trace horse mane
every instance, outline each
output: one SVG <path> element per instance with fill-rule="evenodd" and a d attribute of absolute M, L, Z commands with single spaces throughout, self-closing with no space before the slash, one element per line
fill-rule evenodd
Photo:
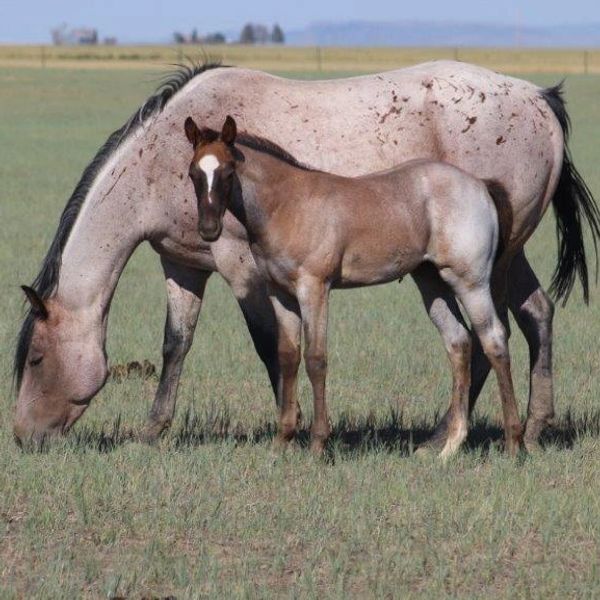
<path fill-rule="evenodd" d="M 63 250 L 88 193 L 99 172 L 117 148 L 135 131 L 137 126 L 143 124 L 151 117 L 161 112 L 172 98 L 189 82 L 202 73 L 223 66 L 218 62 L 205 62 L 188 65 L 177 65 L 177 69 L 167 75 L 154 93 L 131 116 L 124 125 L 111 134 L 85 169 L 61 215 L 55 236 L 43 261 L 39 272 L 32 285 L 42 299 L 47 299 L 52 295 L 58 282 Z M 33 331 L 34 318 L 31 309 L 26 316 L 18 337 L 13 369 L 13 381 L 20 386 L 26 359 Z"/>
<path fill-rule="evenodd" d="M 291 154 L 277 144 L 263 137 L 245 132 L 240 132 L 237 136 L 235 142 L 250 148 L 259 152 L 265 153 L 290 165 L 305 171 L 314 171 L 317 170 L 299 161 Z"/>

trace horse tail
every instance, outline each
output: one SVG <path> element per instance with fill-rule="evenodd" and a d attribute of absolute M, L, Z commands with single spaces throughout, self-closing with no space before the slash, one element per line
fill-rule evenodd
<path fill-rule="evenodd" d="M 512 229 L 512 209 L 506 188 L 497 180 L 491 179 L 484 179 L 483 182 L 494 204 L 498 221 L 498 242 L 496 250 L 495 263 L 502 257 L 507 246 Z"/>
<path fill-rule="evenodd" d="M 552 277 L 550 292 L 558 302 L 562 299 L 564 307 L 573 287 L 577 275 L 580 279 L 585 303 L 589 304 L 589 278 L 582 224 L 585 220 L 590 228 L 596 260 L 596 278 L 598 271 L 598 241 L 600 237 L 600 212 L 591 192 L 573 163 L 567 143 L 571 125 L 562 94 L 563 81 L 556 86 L 543 90 L 539 93 L 553 112 L 562 128 L 564 139 L 564 149 L 562 169 L 556 190 L 551 201 L 555 213 L 558 248 L 558 262 Z"/>

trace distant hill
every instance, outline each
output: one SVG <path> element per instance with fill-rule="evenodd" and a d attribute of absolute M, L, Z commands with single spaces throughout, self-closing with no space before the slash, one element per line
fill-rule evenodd
<path fill-rule="evenodd" d="M 290 45 L 354 46 L 458 46 L 489 47 L 523 46 L 528 47 L 600 47 L 600 24 L 565 25 L 548 27 L 522 27 L 517 30 L 514 25 L 498 24 L 478 24 L 451 22 L 422 21 L 382 22 L 350 21 L 337 23 L 333 22 L 316 22 L 301 30 L 291 30 L 286 32 L 286 43 Z"/>

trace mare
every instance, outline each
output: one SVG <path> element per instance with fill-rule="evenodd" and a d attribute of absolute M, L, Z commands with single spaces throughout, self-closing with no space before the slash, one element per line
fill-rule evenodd
<path fill-rule="evenodd" d="M 384 73 L 327 81 L 293 81 L 253 70 L 204 65 L 180 69 L 105 142 L 83 173 L 60 218 L 58 228 L 38 274 L 26 294 L 31 304 L 19 335 L 14 364 L 17 395 L 14 432 L 17 439 L 39 441 L 47 435 L 64 432 L 81 416 L 106 379 L 105 338 L 110 303 L 124 265 L 139 244 L 147 240 L 160 256 L 166 281 L 167 309 L 160 380 L 144 435 L 153 440 L 171 423 L 182 365 L 193 338 L 207 280 L 216 270 L 226 279 L 244 314 L 258 354 L 266 366 L 274 390 L 279 378 L 276 320 L 264 284 L 256 269 L 244 228 L 233 220 L 216 243 L 205 243 L 198 234 L 198 216 L 188 176 L 189 148 L 180 126 L 188 114 L 210 127 L 220 127 L 224 114 L 232 114 L 244 128 L 276 142 L 308 164 L 341 175 L 359 175 L 390 167 L 414 158 L 442 159 L 482 179 L 496 180 L 506 194 L 501 217 L 509 223 L 525 209 L 542 213 L 551 201 L 557 214 L 560 253 L 553 286 L 558 298 L 566 298 L 578 273 L 586 298 L 588 286 L 582 226 L 589 221 L 594 239 L 599 236 L 598 214 L 592 197 L 572 164 L 565 142 L 569 121 L 558 87 L 547 89 L 465 63 L 439 61 Z M 553 415 L 551 347 L 553 304 L 520 251 L 509 266 L 505 298 L 498 303 L 500 314 L 509 306 L 530 347 L 530 394 L 525 440 L 531 446 Z M 475 336 L 472 358 L 470 404 L 472 408 L 490 368 Z M 428 295 L 432 320 L 451 318 L 453 307 L 435 299 L 435 290 Z M 506 228 L 512 241 L 527 240 L 533 229 L 514 222 Z M 432 440 L 437 445 L 444 446 L 450 417 L 443 418 Z"/>

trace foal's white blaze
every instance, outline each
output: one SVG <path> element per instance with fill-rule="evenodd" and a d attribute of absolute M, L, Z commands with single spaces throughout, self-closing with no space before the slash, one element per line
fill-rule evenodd
<path fill-rule="evenodd" d="M 212 190 L 213 181 L 214 177 L 214 172 L 219 165 L 220 164 L 216 156 L 208 154 L 210 155 L 203 156 L 198 163 L 198 167 L 204 172 L 207 178 L 208 192 L 208 197 L 209 203 L 212 202 L 210 194 Z"/>

